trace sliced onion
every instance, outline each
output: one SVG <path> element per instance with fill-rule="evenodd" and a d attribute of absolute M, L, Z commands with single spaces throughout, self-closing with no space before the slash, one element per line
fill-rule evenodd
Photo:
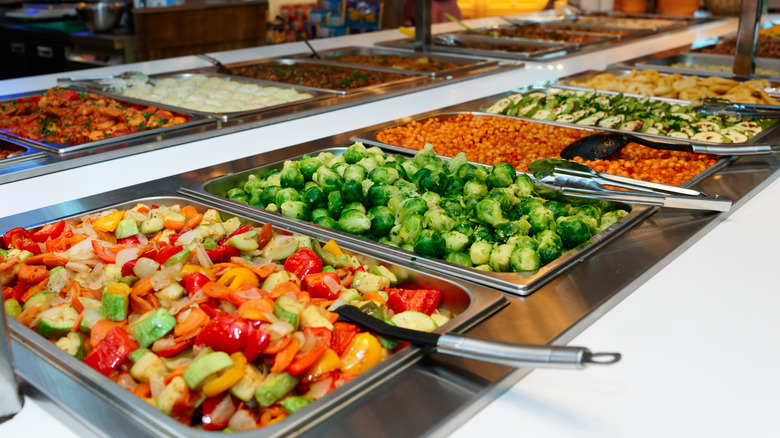
<path fill-rule="evenodd" d="M 94 254 L 94 250 L 92 246 L 92 238 L 88 238 L 78 243 L 69 249 L 65 252 L 65 256 L 69 258 L 74 255 L 87 253 L 90 254 Z"/>
<path fill-rule="evenodd" d="M 198 242 L 195 245 L 195 254 L 199 264 L 206 268 L 210 268 L 214 266 L 214 264 L 211 259 L 208 255 L 205 249 L 202 244 Z"/>
<path fill-rule="evenodd" d="M 345 300 L 341 298 L 337 298 L 328 308 L 327 310 L 332 311 L 334 311 L 339 307 L 343 305 L 347 305 L 348 304 Z"/>
<path fill-rule="evenodd" d="M 135 275 L 141 278 L 151 277 L 151 276 L 156 274 L 158 269 L 160 265 L 154 260 L 144 257 L 138 258 L 138 260 L 133 269 Z"/>
<path fill-rule="evenodd" d="M 229 421 L 229 420 L 233 415 L 236 411 L 236 407 L 232 399 L 230 393 L 223 398 L 221 402 L 217 404 L 213 411 L 211 412 L 210 417 L 213 424 L 221 424 Z"/>
<path fill-rule="evenodd" d="M 89 237 L 94 239 L 98 237 L 97 233 L 94 229 L 91 224 L 85 222 L 82 226 L 85 235 Z"/>
<path fill-rule="evenodd" d="M 189 357 L 179 357 L 175 359 L 166 360 L 165 363 L 166 367 L 173 370 L 186 367 L 190 365 L 194 359 Z M 193 347 L 193 351 L 197 356 L 197 352 Z"/>
<path fill-rule="evenodd" d="M 278 321 L 273 323 L 268 326 L 266 331 L 270 335 L 272 342 L 276 340 L 280 339 L 286 336 L 294 331 L 294 327 L 290 323 L 286 321 Z"/>
<path fill-rule="evenodd" d="M 328 377 L 321 380 L 315 382 L 311 384 L 309 390 L 306 395 L 316 400 L 322 397 L 328 393 L 332 384 L 332 377 Z"/>
<path fill-rule="evenodd" d="M 177 238 L 176 243 L 182 245 L 188 245 L 194 241 L 197 236 L 198 238 L 198 232 L 194 231 L 191 230 L 183 233 Z"/>
<path fill-rule="evenodd" d="M 131 392 L 136 388 L 137 384 L 133 378 L 129 373 L 121 373 L 117 379 L 115 380 L 118 385 L 123 388 Z"/>
<path fill-rule="evenodd" d="M 252 430 L 257 428 L 257 422 L 251 412 L 245 409 L 242 409 L 235 412 L 231 417 L 228 423 L 228 428 L 237 431 L 241 431 Z"/>
<path fill-rule="evenodd" d="M 293 334 L 294 339 L 296 340 L 299 346 L 305 347 L 306 345 L 306 337 L 304 333 L 300 331 L 295 331 Z"/>
<path fill-rule="evenodd" d="M 126 210 L 125 212 L 125 216 L 128 217 L 135 219 L 137 221 L 143 221 L 149 218 L 149 216 L 147 215 L 134 210 Z"/>
<path fill-rule="evenodd" d="M 143 233 L 139 233 L 135 236 L 138 238 L 140 245 L 147 245 L 148 243 L 148 238 Z"/>
<path fill-rule="evenodd" d="M 90 268 L 88 265 L 82 263 L 76 262 L 69 262 L 64 266 L 68 269 L 79 273 L 84 273 L 89 272 Z"/>
<path fill-rule="evenodd" d="M 149 380 L 151 393 L 151 398 L 156 399 L 165 388 L 164 377 L 161 375 L 152 375 Z"/>
<path fill-rule="evenodd" d="M 118 266 L 122 267 L 126 262 L 137 259 L 139 255 L 139 247 L 129 247 L 131 248 L 126 248 L 120 251 L 116 254 L 116 258 L 115 262 Z"/>
<path fill-rule="evenodd" d="M 159 272 L 153 275 L 150 280 L 151 284 L 155 291 L 158 291 L 181 279 L 180 275 L 181 273 L 181 265 L 174 265 L 162 268 Z"/>
<path fill-rule="evenodd" d="M 332 293 L 337 294 L 341 291 L 341 286 L 340 282 L 332 277 L 332 276 L 327 275 L 323 277 L 322 278 L 324 283 Z"/>

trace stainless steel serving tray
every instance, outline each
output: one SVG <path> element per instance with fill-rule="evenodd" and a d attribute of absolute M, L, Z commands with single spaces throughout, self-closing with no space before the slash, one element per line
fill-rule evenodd
<path fill-rule="evenodd" d="M 78 418 L 82 416 L 103 415 L 110 419 L 113 426 L 130 428 L 135 436 L 152 437 L 207 437 L 215 434 L 180 424 L 105 377 L 87 365 L 61 350 L 48 340 L 13 319 L 9 322 L 17 373 L 27 382 Z M 298 433 L 314 426 L 350 404 L 359 403 L 360 397 L 377 385 L 392 378 L 423 357 L 430 350 L 413 347 L 408 347 L 397 352 L 381 363 L 279 423 L 251 431 L 233 433 L 238 437 L 275 437 Z M 387 266 L 406 287 L 437 288 L 443 292 L 441 306 L 458 314 L 451 320 L 435 332 L 463 332 L 508 303 L 506 298 L 498 292 L 462 281 L 450 279 L 406 265 L 389 263 L 380 258 L 358 255 L 362 263 Z M 218 205 L 209 205 L 176 195 L 162 194 L 133 200 L 127 202 L 48 221 L 76 219 L 84 215 L 112 208 L 123 209 L 132 207 L 139 202 L 161 205 L 193 205 L 201 212 L 208 208 L 213 208 L 245 219 L 247 223 L 256 223 L 251 217 Z M 353 253 L 357 247 L 349 243 L 339 241 L 340 248 Z M 315 233 L 306 233 L 315 238 L 323 239 Z"/>
<path fill-rule="evenodd" d="M 642 29 L 622 27 L 614 27 L 594 24 L 578 23 L 573 21 L 569 22 L 558 22 L 540 23 L 540 25 L 547 28 L 565 30 L 577 31 L 589 33 L 602 34 L 611 35 L 618 39 L 622 39 L 629 38 L 646 36 L 655 32 L 651 29 Z M 523 25 L 522 21 L 520 24 Z"/>
<path fill-rule="evenodd" d="M 727 67 L 731 69 L 734 65 L 735 57 L 731 55 L 724 55 L 700 53 L 682 53 L 665 57 L 638 61 L 634 64 L 635 68 L 642 70 L 652 69 L 663 73 L 677 73 L 685 75 L 714 76 L 729 78 L 733 77 L 732 71 L 713 70 L 695 67 L 700 66 Z M 760 79 L 766 79 L 772 81 L 780 81 L 780 59 L 756 58 L 755 63 L 756 69 L 760 68 L 777 72 L 773 74 L 765 74 L 761 73 L 751 76 Z"/>
<path fill-rule="evenodd" d="M 395 56 L 407 59 L 419 59 L 422 55 L 418 53 L 406 51 L 356 46 L 347 47 L 317 52 L 323 59 L 353 66 L 358 66 L 361 68 L 365 66 L 374 66 L 373 64 L 351 63 L 338 60 L 337 58 L 348 55 L 383 56 Z M 444 62 L 456 64 L 455 68 L 448 69 L 430 72 L 421 72 L 433 77 L 444 77 L 474 70 L 493 66 L 498 64 L 498 61 L 485 59 L 478 59 L 437 54 L 426 54 L 425 57 L 434 62 Z M 385 67 L 400 72 L 407 72 L 420 73 L 420 71 L 399 68 Z M 303 53 L 303 54 L 291 56 L 293 58 L 312 59 L 310 53 Z"/>
<path fill-rule="evenodd" d="M 551 43 L 557 43 L 571 45 L 577 47 L 582 47 L 607 43 L 618 38 L 617 37 L 603 34 L 597 34 L 589 32 L 568 30 L 563 30 L 551 28 L 549 30 L 553 32 L 559 32 L 565 35 L 575 36 L 580 35 L 592 38 L 590 41 L 570 41 L 564 38 L 560 39 L 539 38 L 530 36 L 495 35 L 484 35 L 469 31 L 459 31 L 450 34 L 462 34 L 474 36 L 480 36 L 501 39 L 507 39 L 511 41 L 533 41 Z M 476 30 L 488 33 L 492 31 L 498 32 L 502 29 L 521 27 L 516 25 L 498 25 L 495 26 L 475 28 Z"/>
<path fill-rule="evenodd" d="M 694 19 L 690 17 L 649 14 L 639 14 L 616 12 L 608 13 L 592 13 L 580 15 L 575 22 L 576 24 L 594 25 L 617 28 L 646 29 L 650 29 L 656 32 L 678 28 L 703 21 L 700 19 Z"/>
<path fill-rule="evenodd" d="M 301 233 L 315 232 L 335 239 L 348 242 L 370 254 L 400 263 L 408 263 L 418 267 L 474 282 L 512 294 L 523 296 L 531 293 L 596 250 L 610 239 L 645 217 L 649 209 L 637 207 L 629 208 L 632 212 L 620 220 L 613 226 L 591 238 L 589 242 L 576 247 L 559 258 L 535 272 L 514 273 L 504 272 L 486 272 L 437 259 L 427 258 L 405 250 L 346 233 L 317 226 L 312 223 L 289 219 L 277 213 L 228 199 L 225 195 L 230 188 L 243 186 L 250 175 L 263 176 L 273 170 L 282 168 L 284 161 L 300 159 L 303 155 L 295 155 L 265 166 L 210 179 L 189 187 L 182 188 L 182 193 L 208 201 L 248 212 L 253 212 L 267 221 L 283 223 L 285 227 Z M 405 154 L 410 156 L 417 151 L 391 146 L 378 142 L 365 141 L 369 144 L 374 143 L 388 152 Z M 311 152 L 312 156 L 325 151 L 341 156 L 348 147 L 334 147 Z M 362 141 L 366 136 L 358 136 Z"/>
<path fill-rule="evenodd" d="M 11 156 L 0 159 L 0 167 L 15 164 L 24 161 L 37 159 L 46 156 L 47 152 L 28 145 L 21 144 L 8 139 L 0 138 L 0 149 L 13 151 Z"/>
<path fill-rule="evenodd" d="M 73 145 L 48 143 L 36 141 L 2 131 L 0 131 L 0 137 L 12 138 L 21 143 L 60 154 L 66 154 L 86 149 L 119 144 L 135 139 L 149 137 L 162 139 L 167 133 L 176 132 L 213 122 L 210 118 L 190 112 L 183 112 L 181 109 L 160 104 L 153 104 L 158 108 L 167 110 L 175 114 L 188 117 L 190 121 L 177 125 L 152 129 L 102 140 Z M 46 90 L 4 96 L 0 97 L 0 102 L 21 98 L 44 95 Z M 129 106 L 148 107 L 150 102 L 118 96 L 114 99 Z M 109 97 L 106 93 L 95 91 L 89 92 L 105 97 Z"/>
<path fill-rule="evenodd" d="M 241 67 L 248 67 L 267 64 L 328 66 L 333 67 L 351 70 L 365 70 L 370 72 L 389 73 L 406 76 L 406 79 L 394 80 L 389 80 L 381 84 L 355 88 L 344 90 L 336 88 L 316 87 L 308 87 L 325 92 L 335 93 L 343 95 L 352 94 L 381 89 L 387 87 L 430 80 L 429 76 L 423 72 L 401 71 L 389 68 L 385 68 L 372 66 L 361 66 L 357 68 L 352 64 L 345 64 L 324 60 L 279 58 L 268 60 L 258 61 L 256 60 L 230 64 L 224 66 L 229 69 Z M 213 67 L 202 71 L 214 71 Z M 282 84 L 284 82 L 270 81 L 266 81 Z M 233 75 L 237 77 L 246 77 L 239 75 Z"/>
<path fill-rule="evenodd" d="M 578 45 L 555 42 L 515 38 L 495 38 L 487 36 L 473 35 L 462 33 L 454 33 L 443 35 L 437 35 L 432 39 L 431 50 L 441 52 L 460 54 L 473 56 L 506 58 L 511 59 L 526 59 L 547 58 L 561 56 L 577 49 Z M 414 49 L 414 41 L 410 39 L 399 40 L 377 43 L 381 46 L 408 49 Z M 480 47 L 468 47 L 476 45 Z"/>
<path fill-rule="evenodd" d="M 183 80 L 198 74 L 211 78 L 217 78 L 243 84 L 252 84 L 264 87 L 275 87 L 313 94 L 311 98 L 239 111 L 227 112 L 211 112 L 188 108 L 181 106 L 166 104 L 162 102 L 140 98 L 133 98 L 139 101 L 145 102 L 153 106 L 165 105 L 171 108 L 175 108 L 178 112 L 194 114 L 226 121 L 259 113 L 287 108 L 308 103 L 317 100 L 332 96 L 334 91 L 281 83 L 266 81 L 246 77 L 226 75 L 211 71 L 205 71 L 197 73 L 192 72 L 182 73 L 168 73 L 149 76 L 149 81 L 153 82 L 169 78 L 179 80 Z M 72 88 L 83 88 L 90 91 L 98 91 L 107 96 L 118 100 L 127 99 L 125 95 L 113 92 L 110 85 L 103 83 L 104 79 L 99 80 L 74 81 Z"/>

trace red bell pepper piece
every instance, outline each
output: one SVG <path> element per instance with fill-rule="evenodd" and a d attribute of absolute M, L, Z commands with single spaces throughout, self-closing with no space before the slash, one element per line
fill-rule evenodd
<path fill-rule="evenodd" d="M 91 243 L 94 250 L 103 263 L 110 264 L 114 264 L 116 261 L 116 256 L 112 254 L 107 253 L 97 240 L 93 240 Z"/>
<path fill-rule="evenodd" d="M 232 257 L 236 257 L 240 256 L 240 251 L 236 248 L 230 245 L 220 245 L 213 249 L 208 249 L 205 251 L 214 264 L 219 263 L 229 262 Z"/>
<path fill-rule="evenodd" d="M 137 236 L 130 236 L 125 238 L 117 240 L 117 244 L 124 245 L 135 245 L 140 244 L 140 242 Z"/>
<path fill-rule="evenodd" d="M 383 289 L 389 296 L 386 304 L 393 312 L 398 313 L 409 310 L 423 313 L 430 315 L 437 309 L 441 296 L 441 292 L 437 290 L 422 289 L 416 290 L 389 288 Z"/>
<path fill-rule="evenodd" d="M 357 326 L 353 324 L 344 322 L 335 322 L 334 325 L 333 336 L 331 344 L 331 348 L 339 357 L 346 349 L 352 340 L 359 332 L 359 330 Z"/>
<path fill-rule="evenodd" d="M 264 248 L 272 238 L 274 234 L 272 226 L 270 223 L 266 223 L 258 232 L 258 243 L 260 248 Z"/>
<path fill-rule="evenodd" d="M 171 333 L 170 334 L 160 339 L 159 339 L 152 344 L 152 351 L 161 357 L 170 357 L 175 356 L 194 344 L 195 338 L 194 336 L 184 340 L 176 341 Z"/>
<path fill-rule="evenodd" d="M 305 327 L 303 330 L 304 335 L 307 340 L 303 347 L 297 354 L 286 370 L 290 374 L 295 375 L 299 374 L 311 366 L 315 362 L 330 348 L 333 334 L 327 327 Z M 313 343 L 309 344 L 312 339 Z"/>
<path fill-rule="evenodd" d="M 333 272 L 321 272 L 307 275 L 304 279 L 306 290 L 312 298 L 321 298 L 329 300 L 337 299 L 340 289 L 341 281 L 337 273 Z M 326 278 L 330 278 L 330 280 L 326 280 Z"/>
<path fill-rule="evenodd" d="M 191 296 L 204 287 L 202 286 L 211 281 L 209 277 L 204 274 L 200 272 L 194 272 L 187 275 L 183 278 L 184 283 L 184 287 L 187 292 L 189 296 Z"/>
<path fill-rule="evenodd" d="M 174 245 L 172 246 L 167 246 L 163 248 L 158 251 L 155 257 L 155 261 L 157 261 L 162 266 L 169 258 L 183 250 L 183 245 Z M 146 254 L 143 256 L 148 257 Z"/>
<path fill-rule="evenodd" d="M 253 360 L 270 344 L 270 335 L 251 324 L 246 319 L 222 313 L 216 313 L 208 323 L 203 327 L 195 340 L 195 344 L 208 346 L 217 351 L 223 351 L 229 354 L 242 351 L 249 362 Z"/>
<path fill-rule="evenodd" d="M 232 233 L 220 240 L 219 243 L 220 245 L 224 245 L 227 240 L 236 235 L 242 234 L 246 232 L 250 231 L 251 227 L 247 225 L 242 225 L 244 226 L 241 226 Z"/>
<path fill-rule="evenodd" d="M 304 247 L 288 257 L 284 264 L 284 270 L 295 274 L 300 279 L 306 278 L 305 277 L 310 274 L 322 272 L 323 262 L 311 248 Z"/>
<path fill-rule="evenodd" d="M 85 363 L 102 374 L 108 376 L 110 372 L 129 356 L 131 352 L 139 348 L 138 344 L 129 334 L 119 327 L 114 327 L 108 333 L 86 357 L 84 360 Z"/>
<path fill-rule="evenodd" d="M 42 243 L 50 239 L 53 239 L 59 237 L 65 229 L 66 223 L 63 219 L 56 224 L 50 225 L 36 232 L 31 235 L 31 239 L 35 242 Z"/>
<path fill-rule="evenodd" d="M 124 277 L 129 276 L 133 276 L 135 275 L 134 270 L 134 268 L 138 260 L 136 258 L 135 260 L 131 260 L 125 263 L 121 268 L 121 275 Z"/>
<path fill-rule="evenodd" d="M 197 406 L 197 404 L 201 397 L 200 393 L 185 387 L 187 393 L 183 395 L 173 403 L 170 416 L 176 421 L 188 426 L 191 424 L 192 417 Z"/>
<path fill-rule="evenodd" d="M 32 235 L 29 231 L 21 227 L 17 227 L 7 232 L 3 237 L 3 241 L 6 247 L 10 249 L 15 248 L 13 249 L 25 250 L 29 251 L 36 255 L 41 254 L 41 247 L 33 240 Z"/>

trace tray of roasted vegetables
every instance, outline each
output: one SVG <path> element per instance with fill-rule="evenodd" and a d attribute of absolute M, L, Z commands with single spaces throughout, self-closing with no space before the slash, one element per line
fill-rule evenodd
<path fill-rule="evenodd" d="M 19 373 L 55 400 L 66 403 L 69 378 L 52 387 L 33 369 L 51 362 L 64 371 L 92 392 L 98 401 L 107 396 L 118 418 L 130 415 L 138 434 L 152 436 L 199 436 L 207 431 L 251 432 L 252 436 L 280 436 L 327 415 L 380 379 L 388 378 L 422 354 L 420 349 L 367 332 L 350 323 L 339 322 L 333 306 L 353 305 L 374 316 L 400 326 L 424 331 L 463 330 L 506 303 L 499 292 L 352 252 L 347 247 L 244 218 L 175 195 L 145 198 L 31 228 L 5 230 L 0 251 L 4 301 L 13 339 L 26 347 L 16 360 Z M 81 400 L 72 410 L 90 405 L 94 400 Z"/>
<path fill-rule="evenodd" d="M 368 252 L 472 281 L 515 294 L 529 294 L 633 223 L 644 209 L 637 207 L 634 215 L 628 206 L 603 202 L 561 199 L 537 189 L 533 179 L 506 163 L 485 167 L 468 162 L 464 153 L 444 162 L 429 146 L 412 157 L 389 153 L 377 147 L 366 148 L 361 142 L 350 146 L 326 149 L 312 155 L 292 156 L 286 161 L 217 178 L 184 189 L 187 194 L 218 202 L 228 202 L 277 220 L 299 231 L 314 229 L 326 235 L 348 240 Z"/>
<path fill-rule="evenodd" d="M 37 147 L 62 154 L 88 148 L 112 144 L 143 136 L 153 135 L 210 122 L 207 117 L 175 112 L 162 107 L 150 106 L 130 100 L 118 100 L 92 92 L 78 91 L 65 87 L 55 87 L 42 92 L 36 92 L 10 98 L 0 98 L 0 135 L 6 135 Z"/>

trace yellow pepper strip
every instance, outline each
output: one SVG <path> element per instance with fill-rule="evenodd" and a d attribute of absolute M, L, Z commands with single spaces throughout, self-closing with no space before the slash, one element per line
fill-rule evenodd
<path fill-rule="evenodd" d="M 216 280 L 216 276 L 214 274 L 212 269 L 205 267 L 197 265 L 190 264 L 186 264 L 182 267 L 181 276 L 184 277 L 192 273 L 199 272 L 209 277 L 212 281 Z"/>
<path fill-rule="evenodd" d="M 336 352 L 330 348 L 305 371 L 302 374 L 302 381 L 309 382 L 315 381 L 327 373 L 339 369 L 340 365 L 340 360 Z"/>
<path fill-rule="evenodd" d="M 340 358 L 340 370 L 345 373 L 360 374 L 366 371 L 382 361 L 384 354 L 383 349 L 376 338 L 369 333 L 365 332 L 359 334 L 354 337 Z"/>
<path fill-rule="evenodd" d="M 247 284 L 255 287 L 259 287 L 259 278 L 250 270 L 243 267 L 235 267 L 237 268 L 232 268 L 225 272 L 217 281 L 218 284 L 225 286 L 234 291 L 237 291 Z"/>
<path fill-rule="evenodd" d="M 334 256 L 339 257 L 344 254 L 343 253 L 343 252 L 335 241 L 331 239 L 323 246 L 323 249 L 333 254 Z"/>
<path fill-rule="evenodd" d="M 92 223 L 92 227 L 100 229 L 107 232 L 113 232 L 124 217 L 125 211 L 117 211 L 101 218 Z"/>
<path fill-rule="evenodd" d="M 203 386 L 202 391 L 205 396 L 210 397 L 217 395 L 229 389 L 242 379 L 246 371 L 247 358 L 240 352 L 236 352 L 230 356 L 233 361 L 233 365 L 225 372 L 213 380 Z"/>

